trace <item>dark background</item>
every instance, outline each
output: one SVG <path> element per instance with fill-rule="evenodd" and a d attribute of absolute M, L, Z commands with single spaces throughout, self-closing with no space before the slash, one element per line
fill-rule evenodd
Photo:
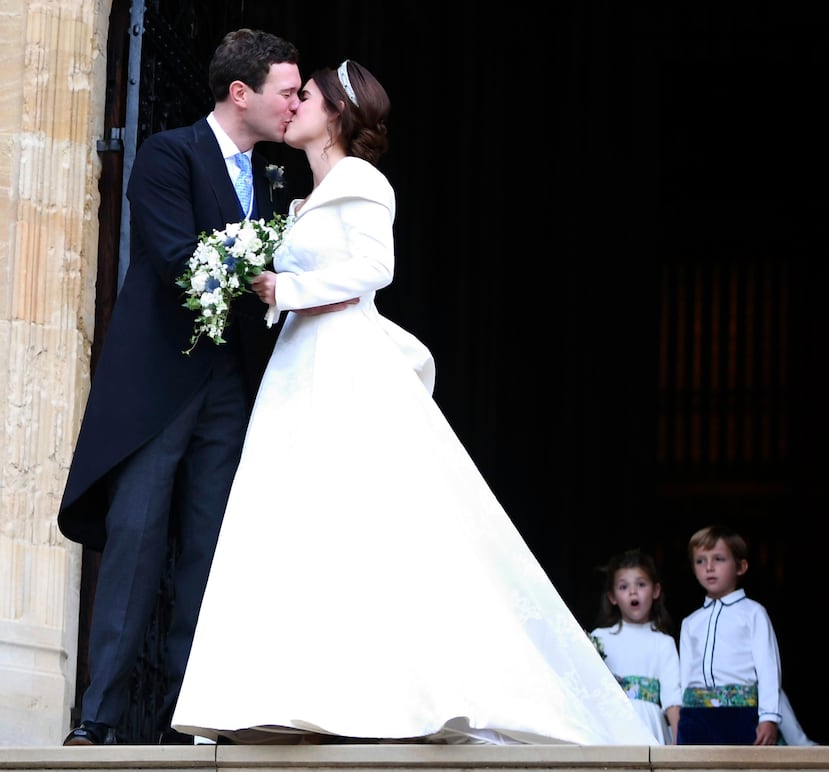
<path fill-rule="evenodd" d="M 353 57 L 380 78 L 391 96 L 390 151 L 380 162 L 398 194 L 396 282 L 377 297 L 380 310 L 427 342 L 437 359 L 437 402 L 579 621 L 592 628 L 603 580 L 600 568 L 612 553 L 637 545 L 657 556 L 675 626 L 704 599 L 685 554 L 689 536 L 714 520 L 731 523 L 748 538 L 752 552 L 745 588 L 772 614 L 782 650 L 784 685 L 809 736 L 829 743 L 821 708 L 828 684 L 816 635 L 825 553 L 823 535 L 827 507 L 826 314 L 827 128 L 825 104 L 829 10 L 795 2 L 559 2 L 535 11 L 518 2 L 497 7 L 429 2 L 249 2 L 156 0 L 147 4 L 179 39 L 171 48 L 190 63 L 155 75 L 154 85 L 188 78 L 190 97 L 205 87 L 208 58 L 224 33 L 239 26 L 266 28 L 298 44 L 303 74 Z M 282 145 L 264 150 L 285 166 L 296 191 L 307 178 L 303 157 Z M 683 431 L 697 421 L 742 438 L 733 446 L 706 433 L 701 454 Z M 151 131 L 202 114 L 203 102 L 192 115 L 156 115 Z M 701 324 L 720 307 L 727 318 L 719 338 Z M 706 391 L 718 367 L 737 375 Z M 128 5 L 114 0 L 112 30 Z M 702 387 L 685 374 L 700 371 Z"/>

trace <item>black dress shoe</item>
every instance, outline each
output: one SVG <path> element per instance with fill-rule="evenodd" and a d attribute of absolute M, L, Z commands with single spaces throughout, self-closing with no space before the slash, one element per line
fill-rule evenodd
<path fill-rule="evenodd" d="M 80 726 L 74 729 L 68 734 L 63 743 L 64 746 L 79 746 L 116 744 L 116 738 L 114 728 L 102 723 L 85 721 L 80 724 Z"/>
<path fill-rule="evenodd" d="M 195 745 L 195 739 L 193 735 L 181 733 L 171 728 L 167 728 L 160 733 L 158 743 L 161 744 L 184 745 Z"/>

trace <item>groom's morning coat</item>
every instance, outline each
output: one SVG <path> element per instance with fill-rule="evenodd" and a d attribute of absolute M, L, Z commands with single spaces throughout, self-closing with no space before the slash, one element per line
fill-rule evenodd
<path fill-rule="evenodd" d="M 104 546 L 107 504 L 104 475 L 162 429 L 205 382 L 218 347 L 204 335 L 190 355 L 183 354 L 192 336 L 196 312 L 183 308 L 184 292 L 174 281 L 184 272 L 197 243 L 197 234 L 223 228 L 243 217 L 216 138 L 205 118 L 190 126 L 154 134 L 141 143 L 128 186 L 131 217 L 130 265 L 116 303 L 94 376 L 58 516 L 58 524 L 64 536 L 98 550 Z M 276 336 L 263 322 L 267 308 L 252 292 L 234 300 L 230 324 L 225 333 L 228 347 L 238 347 L 247 373 L 251 404 Z M 265 158 L 253 153 L 253 171 L 257 211 L 254 216 L 269 218 L 275 209 L 285 211 L 284 190 L 272 191 L 265 175 Z"/>

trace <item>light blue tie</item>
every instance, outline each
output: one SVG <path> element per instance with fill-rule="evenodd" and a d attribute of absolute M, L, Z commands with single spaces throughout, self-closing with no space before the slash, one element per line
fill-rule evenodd
<path fill-rule="evenodd" d="M 247 155 L 243 153 L 238 153 L 233 157 L 240 171 L 235 180 L 234 185 L 238 197 L 245 217 L 249 216 L 251 212 L 251 202 L 253 191 L 253 187 L 251 161 Z"/>

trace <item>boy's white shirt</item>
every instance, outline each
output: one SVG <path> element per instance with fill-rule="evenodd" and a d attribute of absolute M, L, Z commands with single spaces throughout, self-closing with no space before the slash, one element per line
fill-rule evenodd
<path fill-rule="evenodd" d="M 679 653 L 682 689 L 693 688 L 711 688 L 734 684 L 745 685 L 757 684 L 759 721 L 781 722 L 780 696 L 781 686 L 781 666 L 778 643 L 770 618 L 764 606 L 748 597 L 743 589 L 738 589 L 720 599 L 706 597 L 702 607 L 685 618 L 681 625 Z"/>

